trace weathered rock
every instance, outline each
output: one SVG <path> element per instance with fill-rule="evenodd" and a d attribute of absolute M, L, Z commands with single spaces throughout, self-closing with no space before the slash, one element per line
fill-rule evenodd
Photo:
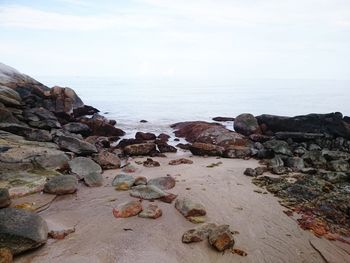
<path fill-rule="evenodd" d="M 116 189 L 117 190 L 128 190 L 133 186 L 135 182 L 135 178 L 132 176 L 124 174 L 119 174 L 113 179 L 112 183 L 112 187 L 113 185 Z"/>
<path fill-rule="evenodd" d="M 276 132 L 275 135 L 276 138 L 280 140 L 284 140 L 291 139 L 294 141 L 302 142 L 306 141 L 319 139 L 324 137 L 324 134 L 320 133 L 314 133 L 296 132 Z"/>
<path fill-rule="evenodd" d="M 287 142 L 280 140 L 271 140 L 264 143 L 263 144 L 265 148 L 270 149 L 274 151 L 274 153 L 279 154 L 288 155 L 286 156 L 291 156 L 293 155 L 291 151 Z"/>
<path fill-rule="evenodd" d="M 344 160 L 334 160 L 330 162 L 329 161 L 329 166 L 332 171 L 341 172 L 349 172 L 350 170 L 350 165 L 348 161 Z"/>
<path fill-rule="evenodd" d="M 58 144 L 60 148 L 64 150 L 68 150 L 79 155 L 89 155 L 95 153 L 97 153 L 97 150 L 95 146 L 91 144 L 73 137 L 64 136 L 60 136 L 58 139 Z"/>
<path fill-rule="evenodd" d="M 135 136 L 135 139 L 138 140 L 146 141 L 149 140 L 156 140 L 156 135 L 152 133 L 137 132 Z"/>
<path fill-rule="evenodd" d="M 135 184 L 135 186 L 140 185 L 146 185 L 147 183 L 147 178 L 143 176 L 139 176 L 135 178 L 134 186 Z"/>
<path fill-rule="evenodd" d="M 275 166 L 274 168 L 273 166 L 271 171 L 273 174 L 280 175 L 288 173 L 289 171 L 286 167 L 282 166 Z"/>
<path fill-rule="evenodd" d="M 99 136 L 90 136 L 84 139 L 84 140 L 89 143 L 93 145 L 100 151 L 106 148 L 110 148 L 111 144 L 110 138 L 109 137 Z"/>
<path fill-rule="evenodd" d="M 150 158 L 147 158 L 147 160 L 143 162 L 143 166 L 148 167 L 159 167 L 160 165 L 160 163 L 159 162 L 154 160 Z"/>
<path fill-rule="evenodd" d="M 83 123 L 89 126 L 91 130 L 91 134 L 93 135 L 100 136 L 121 136 L 126 135 L 124 131 L 111 125 L 107 119 L 103 118 L 97 118 L 92 117 L 91 119 L 84 118 L 80 120 Z"/>
<path fill-rule="evenodd" d="M 250 168 L 246 168 L 244 172 L 244 175 L 253 177 L 257 176 L 257 174 L 255 170 L 256 169 Z"/>
<path fill-rule="evenodd" d="M 119 157 L 115 154 L 104 150 L 105 151 L 101 151 L 97 154 L 93 155 L 93 160 L 97 163 L 104 169 L 115 169 L 120 168 L 121 162 Z"/>
<path fill-rule="evenodd" d="M 90 173 L 84 176 L 84 182 L 87 186 L 92 187 L 98 187 L 103 185 L 103 178 L 101 174 L 99 173 Z"/>
<path fill-rule="evenodd" d="M 168 190 L 174 187 L 175 187 L 175 183 L 176 183 L 174 178 L 170 176 L 166 176 L 164 177 L 160 177 L 152 179 L 151 178 L 148 182 L 148 185 L 153 185 L 157 187 L 162 190 Z"/>
<path fill-rule="evenodd" d="M 167 142 L 169 140 L 170 136 L 164 133 L 162 133 L 157 136 L 157 137 L 160 141 L 165 142 Z"/>
<path fill-rule="evenodd" d="M 269 160 L 268 164 L 270 168 L 279 167 L 283 167 L 284 165 L 284 163 L 280 156 L 275 156 L 275 157 Z"/>
<path fill-rule="evenodd" d="M 175 203 L 175 207 L 182 215 L 188 219 L 193 222 L 191 218 L 202 217 L 206 215 L 206 211 L 203 205 L 192 201 L 191 199 L 187 198 L 179 198 L 181 199 L 177 199 Z"/>
<path fill-rule="evenodd" d="M 88 175 L 92 173 L 95 174 L 99 174 L 103 173 L 101 168 L 97 163 L 90 159 L 85 157 L 76 157 L 69 161 L 68 163 L 71 173 L 75 174 L 79 179 L 81 179 Z"/>
<path fill-rule="evenodd" d="M 285 164 L 286 166 L 290 168 L 294 171 L 299 171 L 306 167 L 304 165 L 304 160 L 302 158 L 298 157 L 290 157 L 286 159 Z"/>
<path fill-rule="evenodd" d="M 91 134 L 91 130 L 89 126 L 85 124 L 77 122 L 71 122 L 64 125 L 63 128 L 64 129 L 72 133 L 82 134 L 80 135 L 84 136 L 89 136 Z"/>
<path fill-rule="evenodd" d="M 124 153 L 127 155 L 133 156 L 142 155 L 150 155 L 151 153 L 156 151 L 156 145 L 153 143 L 140 143 L 142 144 L 137 144 L 129 145 L 124 148 Z"/>
<path fill-rule="evenodd" d="M 165 142 L 161 141 L 158 141 L 156 142 L 159 152 L 163 153 L 167 153 L 171 152 L 173 153 L 177 152 L 177 149 L 173 146 L 170 145 Z"/>
<path fill-rule="evenodd" d="M 323 155 L 322 156 L 322 151 L 316 150 L 312 151 L 309 151 L 305 153 L 302 157 L 306 166 L 308 167 L 319 168 L 327 168 L 327 161 Z"/>
<path fill-rule="evenodd" d="M 10 208 L 5 208 L 0 210 L 0 247 L 4 247 L 9 248 L 14 255 L 24 252 L 28 250 L 36 248 L 46 243 L 48 231 L 46 222 L 38 215 L 34 213 L 26 211 L 22 209 Z"/>
<path fill-rule="evenodd" d="M 149 200 L 158 199 L 167 195 L 165 192 L 154 185 L 140 185 L 132 187 L 130 194 L 133 197 Z"/>
<path fill-rule="evenodd" d="M 0 129 L 11 133 L 25 137 L 28 140 L 34 141 L 47 142 L 52 141 L 52 137 L 48 131 L 44 130 L 34 129 L 29 127 L 25 125 L 13 123 L 0 123 Z"/>
<path fill-rule="evenodd" d="M 229 225 L 222 225 L 213 229 L 209 235 L 209 244 L 217 250 L 221 252 L 227 249 L 228 249 L 232 248 L 235 242 L 232 234 L 229 228 Z"/>
<path fill-rule="evenodd" d="M 10 249 L 6 248 L 0 248 L 0 263 L 13 263 L 13 256 Z"/>
<path fill-rule="evenodd" d="M 251 155 L 251 150 L 249 147 L 239 146 L 230 146 L 224 151 L 223 156 L 229 158 L 241 158 L 241 159 L 245 158 L 249 158 Z"/>
<path fill-rule="evenodd" d="M 234 121 L 234 130 L 237 132 L 246 136 L 248 136 L 252 134 L 257 134 L 261 133 L 261 132 L 257 119 L 251 114 L 245 113 L 237 116 Z"/>
<path fill-rule="evenodd" d="M 21 98 L 19 94 L 14 90 L 5 86 L 1 85 L 0 86 L 0 103 L 2 103 L 6 106 L 13 107 L 17 107 L 21 105 Z"/>
<path fill-rule="evenodd" d="M 217 226 L 216 224 L 212 223 L 206 223 L 194 229 L 191 229 L 185 232 L 182 237 L 182 242 L 185 243 L 199 242 L 209 237 L 209 236 L 212 232 Z"/>
<path fill-rule="evenodd" d="M 185 158 L 179 158 L 181 159 L 177 159 L 169 161 L 169 165 L 173 165 L 188 164 L 193 164 L 193 161 Z"/>
<path fill-rule="evenodd" d="M 58 121 L 58 120 L 54 114 L 48 110 L 42 107 L 37 107 L 39 108 L 33 108 L 24 110 L 23 115 L 25 119 L 28 123 L 30 126 L 35 127 L 40 129 L 44 129 L 48 130 L 57 128 L 61 128 L 61 124 Z"/>
<path fill-rule="evenodd" d="M 154 219 L 158 218 L 162 215 L 162 211 L 157 205 L 153 204 L 149 204 L 144 210 L 137 215 L 140 217 L 145 218 L 149 218 Z"/>
<path fill-rule="evenodd" d="M 205 143 L 196 143 L 198 142 L 194 143 L 190 146 L 190 150 L 192 154 L 202 156 L 222 156 L 225 148 L 211 144 Z"/>
<path fill-rule="evenodd" d="M 0 107 L 0 123 L 7 123 L 18 124 L 20 123 L 18 119 L 6 108 L 2 107 Z"/>
<path fill-rule="evenodd" d="M 113 215 L 117 218 L 125 218 L 129 217 L 134 216 L 140 213 L 143 209 L 140 201 L 133 200 L 125 203 L 120 204 L 118 207 L 113 209 Z"/>
<path fill-rule="evenodd" d="M 4 208 L 10 205 L 11 203 L 11 201 L 8 189 L 4 188 L 0 188 L 0 208 Z"/>
<path fill-rule="evenodd" d="M 50 179 L 44 186 L 44 192 L 51 194 L 60 195 L 71 194 L 77 191 L 78 184 L 77 180 L 74 176 L 70 175 L 59 175 Z"/>

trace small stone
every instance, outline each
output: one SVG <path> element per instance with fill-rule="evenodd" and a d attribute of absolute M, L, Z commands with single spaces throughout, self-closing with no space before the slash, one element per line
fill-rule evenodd
<path fill-rule="evenodd" d="M 148 181 L 148 185 L 153 185 L 157 187 L 162 190 L 168 190 L 174 187 L 176 182 L 174 178 L 170 176 L 166 176 L 164 177 L 160 177 L 152 179 Z"/>
<path fill-rule="evenodd" d="M 146 185 L 147 183 L 147 178 L 143 176 L 139 176 L 135 178 L 134 186 L 135 185 Z"/>
<path fill-rule="evenodd" d="M 177 197 L 177 195 L 170 193 L 166 193 L 166 196 L 159 198 L 160 201 L 167 203 L 172 203 Z"/>
<path fill-rule="evenodd" d="M 208 237 L 213 230 L 217 227 L 217 225 L 213 223 L 206 223 L 194 229 L 191 229 L 185 232 L 182 237 L 182 242 L 185 243 L 199 242 L 203 240 Z"/>
<path fill-rule="evenodd" d="M 169 163 L 169 165 L 173 165 L 188 164 L 193 164 L 193 161 L 185 158 L 181 158 L 179 159 L 171 160 Z"/>
<path fill-rule="evenodd" d="M 4 248 L 0 248 L 0 263 L 12 263 L 13 261 L 13 256 L 10 249 L 9 249 L 5 247 Z"/>
<path fill-rule="evenodd" d="M 97 173 L 90 173 L 84 176 L 84 181 L 87 186 L 92 187 L 98 187 L 103 185 L 103 178 L 101 174 Z"/>
<path fill-rule="evenodd" d="M 159 167 L 160 165 L 161 164 L 157 161 L 152 160 L 154 159 L 148 158 L 147 159 L 147 160 L 143 162 L 143 166 L 148 167 Z"/>
<path fill-rule="evenodd" d="M 63 239 L 70 234 L 75 232 L 75 228 L 68 228 L 70 229 L 58 230 L 53 230 L 49 231 L 48 236 L 53 239 L 63 240 L 61 239 Z"/>
<path fill-rule="evenodd" d="M 77 191 L 78 184 L 77 180 L 74 176 L 70 175 L 59 175 L 50 179 L 44 186 L 44 192 L 46 193 L 58 195 L 71 194 Z"/>
<path fill-rule="evenodd" d="M 220 252 L 224 251 L 224 250 L 232 248 L 235 242 L 232 234 L 229 228 L 229 225 L 222 225 L 217 227 L 210 233 L 209 238 L 209 244 L 214 247 L 214 248 Z"/>
<path fill-rule="evenodd" d="M 158 218 L 162 215 L 162 211 L 157 205 L 153 204 L 149 204 L 143 211 L 138 214 L 139 217 L 145 218 L 149 218 L 154 219 Z"/>
<path fill-rule="evenodd" d="M 90 159 L 85 157 L 77 157 L 68 162 L 71 172 L 72 173 L 76 175 L 79 179 L 83 179 L 85 175 L 87 175 L 91 173 L 98 173 L 98 174 L 102 173 L 102 169 L 101 168 L 97 163 Z"/>
<path fill-rule="evenodd" d="M 165 192 L 154 185 L 140 185 L 132 187 L 130 194 L 133 197 L 149 200 L 157 199 L 160 198 L 165 197 L 167 194 Z"/>
<path fill-rule="evenodd" d="M 125 167 L 123 167 L 122 171 L 126 173 L 135 173 L 137 170 L 138 169 L 134 166 L 130 164 L 126 165 Z"/>
<path fill-rule="evenodd" d="M 206 211 L 203 205 L 202 205 L 198 203 L 194 202 L 188 198 L 180 198 L 182 199 L 177 199 L 175 203 L 175 207 L 183 216 L 187 218 L 192 217 L 204 216 L 206 215 Z"/>
<path fill-rule="evenodd" d="M 116 190 L 129 190 L 133 185 L 135 181 L 134 177 L 133 177 L 129 175 L 123 174 L 119 174 L 113 179 L 112 184 L 112 186 L 114 186 Z"/>
<path fill-rule="evenodd" d="M 140 201 L 136 201 L 135 200 L 127 202 L 121 204 L 116 208 L 113 209 L 113 215 L 117 218 L 125 218 L 137 215 L 138 214 L 142 211 L 142 206 Z"/>
<path fill-rule="evenodd" d="M 4 188 L 0 188 L 0 208 L 3 208 L 9 206 L 11 203 L 11 201 L 8 189 Z"/>
<path fill-rule="evenodd" d="M 251 168 L 246 168 L 244 172 L 244 175 L 253 177 L 257 176 L 255 169 Z"/>

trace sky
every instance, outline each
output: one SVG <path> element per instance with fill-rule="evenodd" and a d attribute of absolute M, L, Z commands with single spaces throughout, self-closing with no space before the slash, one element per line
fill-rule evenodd
<path fill-rule="evenodd" d="M 39 0 L 35 1 L 15 0 L 0 0 L 0 61 L 32 76 L 75 76 L 133 78 L 161 77 L 183 79 L 187 78 L 217 80 L 228 80 L 238 78 L 316 79 L 350 79 L 350 0 L 141 0 Z"/>

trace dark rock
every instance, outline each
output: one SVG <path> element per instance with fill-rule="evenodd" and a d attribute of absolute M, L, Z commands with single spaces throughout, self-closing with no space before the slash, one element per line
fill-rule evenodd
<path fill-rule="evenodd" d="M 140 144 L 135 144 L 124 147 L 124 153 L 127 155 L 131 156 L 144 155 L 148 155 L 156 151 L 156 145 L 153 143 L 142 143 Z"/>
<path fill-rule="evenodd" d="M 253 177 L 257 176 L 257 174 L 255 170 L 256 169 L 250 168 L 246 168 L 244 172 L 244 175 Z"/>
<path fill-rule="evenodd" d="M 235 118 L 231 117 L 215 117 L 211 119 L 218 122 L 222 122 L 235 121 Z"/>
<path fill-rule="evenodd" d="M 251 134 L 250 136 L 249 134 L 249 139 L 255 142 L 259 142 L 261 143 L 265 142 L 269 140 L 271 140 L 271 136 L 269 136 L 261 134 Z"/>
<path fill-rule="evenodd" d="M 4 188 L 0 188 L 0 208 L 4 208 L 10 205 L 11 203 L 11 201 L 8 189 Z"/>
<path fill-rule="evenodd" d="M 249 147 L 239 146 L 232 146 L 230 147 L 229 147 L 224 151 L 223 156 L 229 158 L 241 158 L 241 159 L 245 158 L 249 158 L 251 155 L 251 150 Z"/>
<path fill-rule="evenodd" d="M 148 158 L 147 159 L 147 160 L 143 162 L 143 166 L 148 167 L 159 167 L 160 165 L 161 164 L 157 161 L 152 160 L 154 159 Z"/>
<path fill-rule="evenodd" d="M 349 172 L 350 170 L 350 166 L 348 161 L 344 160 L 334 160 L 329 162 L 329 166 L 330 170 L 338 172 Z"/>
<path fill-rule="evenodd" d="M 191 229 L 185 232 L 182 237 L 182 242 L 185 243 L 199 242 L 209 237 L 209 236 L 217 226 L 216 224 L 210 223 L 206 223 L 194 229 Z"/>
<path fill-rule="evenodd" d="M 192 154 L 202 156 L 222 156 L 225 148 L 211 144 L 205 143 L 196 143 L 198 142 L 194 143 L 190 146 L 190 150 Z"/>
<path fill-rule="evenodd" d="M 276 132 L 275 135 L 276 138 L 280 140 L 284 140 L 291 139 L 294 141 L 302 142 L 306 141 L 319 139 L 324 137 L 324 134 L 320 133 L 314 133 L 296 132 Z"/>
<path fill-rule="evenodd" d="M 265 148 L 270 149 L 274 151 L 274 153 L 279 154 L 287 155 L 289 156 L 293 156 L 293 155 L 291 151 L 287 142 L 280 140 L 271 140 L 264 143 L 263 144 Z"/>
<path fill-rule="evenodd" d="M 144 141 L 151 140 L 156 140 L 156 135 L 152 133 L 137 132 L 135 136 L 135 139 L 138 140 Z"/>
<path fill-rule="evenodd" d="M 93 155 L 93 160 L 101 166 L 103 170 L 104 169 L 106 170 L 109 169 L 116 169 L 120 168 L 121 163 L 120 159 L 116 154 L 103 150 L 98 153 Z"/>
<path fill-rule="evenodd" d="M 309 151 L 305 153 L 302 157 L 306 166 L 307 167 L 320 168 L 325 169 L 323 168 L 327 168 L 327 161 L 323 155 L 322 156 L 322 151 L 316 150 L 312 151 Z"/>
<path fill-rule="evenodd" d="M 71 122 L 64 125 L 63 128 L 71 133 L 75 133 L 80 134 L 85 137 L 90 135 L 91 134 L 91 130 L 89 126 L 85 124 L 77 122 Z"/>
<path fill-rule="evenodd" d="M 246 136 L 248 136 L 252 134 L 260 134 L 261 132 L 257 119 L 251 114 L 245 113 L 243 114 L 241 114 L 236 117 L 234 123 L 234 130 L 237 132 Z"/>
<path fill-rule="evenodd" d="M 67 150 L 68 150 L 79 155 L 89 155 L 95 153 L 97 153 L 97 150 L 95 146 L 91 144 L 73 137 L 65 136 L 60 136 L 58 139 L 57 144 L 59 145 L 60 149 Z"/>
<path fill-rule="evenodd" d="M 174 187 L 175 187 L 175 183 L 176 183 L 174 178 L 170 176 L 163 176 L 165 177 L 160 177 L 151 179 L 148 181 L 148 185 L 153 185 L 157 187 L 162 190 L 168 190 Z"/>
<path fill-rule="evenodd" d="M 170 136 L 164 133 L 162 133 L 157 136 L 157 137 L 160 141 L 165 142 L 167 142 L 169 140 Z"/>
<path fill-rule="evenodd" d="M 21 98 L 19 94 L 14 90 L 5 86 L 0 85 L 0 103 L 2 103 L 6 106 L 11 107 L 17 107 L 21 105 Z"/>
<path fill-rule="evenodd" d="M 171 152 L 173 153 L 177 152 L 177 149 L 173 146 L 170 145 L 165 142 L 161 141 L 156 141 L 157 146 L 160 153 L 167 153 Z"/>
<path fill-rule="evenodd" d="M 158 199 L 166 196 L 167 195 L 165 192 L 154 185 L 140 185 L 132 187 L 130 194 L 133 197 L 149 200 Z"/>
<path fill-rule="evenodd" d="M 42 129 L 46 129 L 48 130 L 57 128 L 61 128 L 61 124 L 58 121 L 58 120 L 54 114 L 48 110 L 42 107 L 38 107 L 40 108 L 33 108 L 24 110 L 23 115 L 25 119 L 28 123 L 30 126 Z"/>
<path fill-rule="evenodd" d="M 257 176 L 261 175 L 267 171 L 267 168 L 265 167 L 257 167 L 254 169 Z"/>
<path fill-rule="evenodd" d="M 77 118 L 88 115 L 92 115 L 99 112 L 100 111 L 95 108 L 91 106 L 85 105 L 84 106 L 77 108 L 73 109 L 73 114 L 74 118 Z"/>
<path fill-rule="evenodd" d="M 16 255 L 21 253 L 38 247 L 46 243 L 47 240 L 48 230 L 46 222 L 38 215 L 32 212 L 27 211 L 22 209 L 10 208 L 5 208 L 0 210 L 0 247 L 5 247 L 11 250 L 12 254 Z"/>
<path fill-rule="evenodd" d="M 286 167 L 282 166 L 275 166 L 274 168 L 273 166 L 271 171 L 273 174 L 280 175 L 287 174 L 289 171 Z"/>
<path fill-rule="evenodd" d="M 186 144 L 180 143 L 175 146 L 177 147 L 184 150 L 190 150 L 190 148 L 191 144 L 187 143 Z"/>
<path fill-rule="evenodd" d="M 140 123 L 147 123 L 149 121 L 145 120 L 140 120 Z"/>
<path fill-rule="evenodd" d="M 135 178 L 133 176 L 129 175 L 122 174 L 118 174 L 113 180 L 112 182 L 112 186 L 114 186 L 116 190 L 128 190 L 133 186 L 135 182 Z M 146 181 L 147 183 L 147 180 Z"/>
<path fill-rule="evenodd" d="M 20 123 L 18 119 L 6 108 L 4 108 L 0 107 L 0 123 L 7 123 L 18 124 Z"/>
<path fill-rule="evenodd" d="M 103 173 L 101 168 L 97 163 L 90 159 L 85 157 L 76 157 L 68 162 L 68 164 L 70 168 L 71 173 L 75 174 L 79 179 L 83 179 L 84 178 L 90 174 L 99 174 Z"/>
<path fill-rule="evenodd" d="M 91 131 L 91 134 L 97 136 L 121 136 L 125 135 L 125 132 L 120 129 L 117 128 L 110 124 L 109 125 L 109 121 L 105 118 L 101 116 L 96 117 L 96 113 L 91 119 L 85 118 L 80 119 L 81 123 L 85 124 L 90 127 Z"/>
<path fill-rule="evenodd" d="M 298 157 L 290 157 L 286 159 L 285 165 L 290 168 L 294 171 L 300 171 L 304 168 L 304 160 L 302 158 Z"/>
<path fill-rule="evenodd" d="M 119 148 L 123 148 L 130 145 L 136 144 L 140 144 L 144 143 L 144 141 L 131 138 L 129 139 L 123 139 L 119 141 L 117 147 Z"/>
<path fill-rule="evenodd" d="M 68 175 L 59 175 L 50 179 L 44 186 L 44 192 L 47 193 L 51 194 L 60 195 L 71 194 L 77 191 L 78 184 L 77 180 L 74 176 Z"/>
<path fill-rule="evenodd" d="M 104 149 L 106 148 L 110 148 L 111 144 L 110 138 L 109 137 L 99 136 L 90 136 L 86 138 L 85 137 L 84 141 L 91 144 L 95 146 L 99 151 Z"/>

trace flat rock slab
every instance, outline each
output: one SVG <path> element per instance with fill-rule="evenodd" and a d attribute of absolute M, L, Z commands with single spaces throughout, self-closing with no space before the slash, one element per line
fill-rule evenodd
<path fill-rule="evenodd" d="M 18 254 L 31 249 L 36 248 L 46 243 L 47 239 L 48 232 L 48 228 L 46 222 L 37 214 L 20 209 L 12 208 L 5 208 L 0 210 L 0 247 L 4 247 L 9 248 L 14 255 Z"/>
<path fill-rule="evenodd" d="M 153 185 L 140 185 L 132 187 L 130 194 L 133 197 L 149 200 L 158 199 L 166 196 L 168 194 L 164 192 L 164 191 Z"/>
<path fill-rule="evenodd" d="M 174 187 L 175 187 L 176 182 L 174 178 L 170 176 L 166 176 L 164 177 L 160 177 L 152 179 L 148 181 L 148 185 L 153 185 L 157 187 L 162 190 L 168 190 Z"/>
<path fill-rule="evenodd" d="M 60 175 L 55 177 L 54 177 L 47 182 L 44 186 L 44 192 L 46 193 L 58 195 L 71 194 L 77 191 L 78 184 L 77 180 L 74 176 L 70 175 Z"/>
<path fill-rule="evenodd" d="M 158 218 L 162 215 L 162 211 L 157 205 L 153 204 L 149 204 L 143 211 L 138 214 L 139 217 L 145 218 L 149 218 L 154 219 Z"/>
<path fill-rule="evenodd" d="M 116 189 L 117 190 L 128 190 L 134 185 L 135 179 L 133 176 L 124 174 L 119 174 L 113 179 L 112 183 L 112 187 L 113 185 Z"/>
<path fill-rule="evenodd" d="M 195 202 L 188 198 L 180 198 L 176 200 L 175 204 L 175 208 L 185 217 L 189 219 L 195 218 L 193 220 L 194 222 L 196 217 L 200 217 L 200 218 L 206 215 L 206 211 L 203 205 Z"/>
<path fill-rule="evenodd" d="M 116 208 L 113 209 L 113 215 L 117 218 L 125 218 L 137 215 L 138 214 L 142 211 L 142 206 L 140 201 L 133 200 L 133 201 L 126 202 L 121 204 Z"/>
<path fill-rule="evenodd" d="M 101 174 L 102 173 L 102 169 L 97 163 L 90 159 L 85 157 L 77 157 L 68 162 L 71 172 L 78 176 L 79 180 L 83 178 L 87 175 L 93 173 Z"/>

